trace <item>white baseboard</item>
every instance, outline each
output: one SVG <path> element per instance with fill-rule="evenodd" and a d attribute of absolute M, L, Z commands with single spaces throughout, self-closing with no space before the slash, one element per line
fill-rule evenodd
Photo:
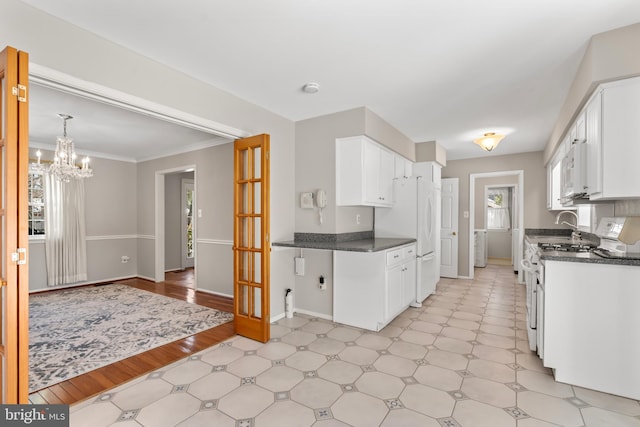
<path fill-rule="evenodd" d="M 235 296 L 219 292 L 213 291 L 211 290 L 198 288 L 196 291 L 224 297 L 231 298 L 233 299 L 234 297 Z"/>
<path fill-rule="evenodd" d="M 72 284 L 67 285 L 53 286 L 46 286 L 45 288 L 41 288 L 33 290 L 29 290 L 29 293 L 32 294 L 43 292 L 79 287 L 88 286 L 98 284 L 108 284 L 109 282 L 113 282 L 135 278 L 137 276 L 122 276 L 124 277 L 119 277 L 93 281 L 80 282 Z"/>
<path fill-rule="evenodd" d="M 299 309 L 295 309 L 294 312 L 302 314 L 309 316 L 323 319 L 331 321 L 333 321 L 333 317 L 330 315 L 315 312 L 307 310 Z"/>
<path fill-rule="evenodd" d="M 283 311 L 283 313 L 273 316 L 270 317 L 270 323 L 272 323 L 277 322 L 277 321 L 282 319 L 285 318 L 285 314 Z"/>

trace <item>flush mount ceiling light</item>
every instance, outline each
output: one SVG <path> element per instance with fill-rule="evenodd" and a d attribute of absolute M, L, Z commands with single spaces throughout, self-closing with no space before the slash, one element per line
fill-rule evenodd
<path fill-rule="evenodd" d="M 314 82 L 310 82 L 306 84 L 305 84 L 302 89 L 305 93 L 313 94 L 318 92 L 320 88 L 319 84 Z"/>
<path fill-rule="evenodd" d="M 496 148 L 500 142 L 506 135 L 497 134 L 493 132 L 489 132 L 484 134 L 484 136 L 476 139 L 473 142 L 478 145 L 484 150 L 489 152 Z"/>

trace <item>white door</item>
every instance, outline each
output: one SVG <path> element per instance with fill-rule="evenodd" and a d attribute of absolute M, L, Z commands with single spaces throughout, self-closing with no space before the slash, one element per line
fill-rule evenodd
<path fill-rule="evenodd" d="M 459 178 L 446 178 L 442 179 L 441 192 L 441 210 L 442 214 L 441 221 L 441 254 L 440 277 L 458 278 L 458 204 Z"/>

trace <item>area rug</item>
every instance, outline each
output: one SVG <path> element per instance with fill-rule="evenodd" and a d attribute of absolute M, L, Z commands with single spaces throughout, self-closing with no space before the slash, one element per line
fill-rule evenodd
<path fill-rule="evenodd" d="M 123 285 L 111 284 L 32 295 L 29 299 L 29 385 L 30 393 L 39 390 L 109 364 L 214 327 L 232 320 L 233 314 L 193 304 Z"/>

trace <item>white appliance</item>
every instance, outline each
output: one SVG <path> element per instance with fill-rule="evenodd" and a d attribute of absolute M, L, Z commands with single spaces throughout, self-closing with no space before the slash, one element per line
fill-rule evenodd
<path fill-rule="evenodd" d="M 582 141 L 574 141 L 569 150 L 562 160 L 561 165 L 561 201 L 565 202 L 572 199 L 581 198 L 586 196 L 586 153 L 587 145 Z"/>
<path fill-rule="evenodd" d="M 521 265 L 524 273 L 526 288 L 526 327 L 530 351 L 536 351 L 538 338 L 537 332 L 538 302 L 538 288 L 540 277 L 540 272 L 539 253 L 537 245 L 529 242 L 525 240 L 525 250 L 524 257 L 521 261 Z"/>
<path fill-rule="evenodd" d="M 474 267 L 486 267 L 488 260 L 488 248 L 487 229 L 476 229 L 474 232 L 474 242 L 475 256 Z"/>
<path fill-rule="evenodd" d="M 599 247 L 592 252 L 604 258 L 629 258 L 633 259 L 640 258 L 640 217 L 603 217 L 600 220 L 595 233 L 601 239 Z"/>
<path fill-rule="evenodd" d="M 440 232 L 440 189 L 438 185 L 440 174 L 440 166 L 431 162 L 414 163 L 413 177 L 394 179 L 394 203 L 392 208 L 380 208 L 375 210 L 375 220 L 374 229 L 376 237 L 403 237 L 416 239 L 416 253 L 417 261 L 416 276 L 416 301 L 410 305 L 420 307 L 425 299 L 434 292 L 440 276 L 440 256 L 439 252 Z"/>

